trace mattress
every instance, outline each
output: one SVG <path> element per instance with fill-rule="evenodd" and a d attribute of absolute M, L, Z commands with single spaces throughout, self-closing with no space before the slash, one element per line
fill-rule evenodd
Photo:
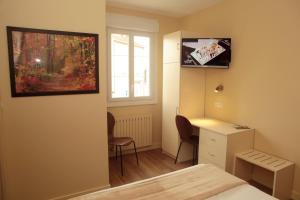
<path fill-rule="evenodd" d="M 191 167 L 148 179 L 121 186 L 88 194 L 78 197 L 73 198 L 73 200 L 120 200 L 118 199 L 127 200 L 153 200 L 151 199 L 162 200 L 168 199 L 177 200 L 201 200 L 205 199 L 214 200 L 242 200 L 240 199 L 247 200 L 273 200 L 276 199 L 247 184 L 242 180 L 212 165 L 206 164 L 202 164 Z"/>
<path fill-rule="evenodd" d="M 277 199 L 261 191 L 254 187 L 247 184 L 239 186 L 226 191 L 218 194 L 207 199 L 208 200 L 277 200 Z"/>

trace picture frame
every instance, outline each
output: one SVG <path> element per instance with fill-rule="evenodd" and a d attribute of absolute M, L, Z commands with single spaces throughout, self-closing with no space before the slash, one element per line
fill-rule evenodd
<path fill-rule="evenodd" d="M 7 26 L 7 33 L 11 91 L 12 97 L 44 96 L 53 95 L 63 95 L 80 94 L 99 93 L 99 61 L 98 34 L 38 29 L 18 27 Z"/>

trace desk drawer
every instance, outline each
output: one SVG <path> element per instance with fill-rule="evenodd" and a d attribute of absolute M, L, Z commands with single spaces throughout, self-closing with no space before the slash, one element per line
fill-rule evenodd
<path fill-rule="evenodd" d="M 208 160 L 212 163 L 217 165 L 225 169 L 226 163 L 227 142 L 227 138 L 226 136 L 202 129 L 200 132 L 199 153 L 199 159 L 204 158 L 202 159 Z"/>
<path fill-rule="evenodd" d="M 199 162 L 202 163 L 203 161 L 210 162 L 208 163 L 214 164 L 225 170 L 226 166 L 226 156 L 221 155 L 213 153 L 210 152 L 212 151 L 206 151 L 200 155 L 199 156 Z"/>
<path fill-rule="evenodd" d="M 199 156 L 199 162 L 197 163 L 202 164 L 212 164 L 218 167 L 223 170 L 226 170 L 226 168 L 224 164 L 218 163 L 211 160 L 207 158 Z"/>
<path fill-rule="evenodd" d="M 200 132 L 200 143 L 204 145 L 206 145 L 217 148 L 223 147 L 222 148 L 226 147 L 226 138 L 228 138 L 224 135 L 219 134 L 214 132 L 203 129 L 201 129 Z M 224 150 L 223 148 L 222 150 Z"/>

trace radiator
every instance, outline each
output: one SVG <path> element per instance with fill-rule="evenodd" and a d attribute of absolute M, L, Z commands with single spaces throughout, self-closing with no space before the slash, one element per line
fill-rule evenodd
<path fill-rule="evenodd" d="M 114 136 L 117 137 L 132 137 L 136 143 L 136 147 L 144 147 L 152 145 L 152 115 L 129 115 L 125 116 L 116 116 L 116 121 L 114 131 Z M 132 149 L 133 145 L 127 148 Z"/>

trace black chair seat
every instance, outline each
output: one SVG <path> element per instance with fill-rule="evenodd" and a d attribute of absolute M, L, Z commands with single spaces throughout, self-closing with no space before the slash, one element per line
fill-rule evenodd
<path fill-rule="evenodd" d="M 180 144 L 177 153 L 175 161 L 175 165 L 177 162 L 177 161 L 181 146 L 183 142 L 189 143 L 189 144 L 193 145 L 193 165 L 194 165 L 196 160 L 197 160 L 198 155 L 199 137 L 200 136 L 193 135 L 193 128 L 190 122 L 186 117 L 179 115 L 177 115 L 175 119 L 176 125 L 180 138 Z"/>
<path fill-rule="evenodd" d="M 196 144 L 200 143 L 199 142 L 199 136 L 193 135 L 191 136 L 190 136 L 189 140 L 187 140 L 185 141 L 193 145 Z"/>
<path fill-rule="evenodd" d="M 130 144 L 134 141 L 133 138 L 129 137 L 115 137 L 111 138 L 109 142 L 111 145 L 115 145 L 126 146 Z"/>
<path fill-rule="evenodd" d="M 135 142 L 133 138 L 129 137 L 114 137 L 113 132 L 114 134 L 115 119 L 111 112 L 107 112 L 107 117 L 108 135 L 108 143 L 111 145 L 115 146 L 116 156 L 116 160 L 118 157 L 118 148 L 119 146 L 120 156 L 121 163 L 120 161 L 121 167 L 121 173 L 123 177 L 123 167 L 122 150 L 122 146 L 126 146 L 132 143 L 133 143 L 136 157 L 137 163 L 138 164 L 139 164 L 138 159 Z"/>

